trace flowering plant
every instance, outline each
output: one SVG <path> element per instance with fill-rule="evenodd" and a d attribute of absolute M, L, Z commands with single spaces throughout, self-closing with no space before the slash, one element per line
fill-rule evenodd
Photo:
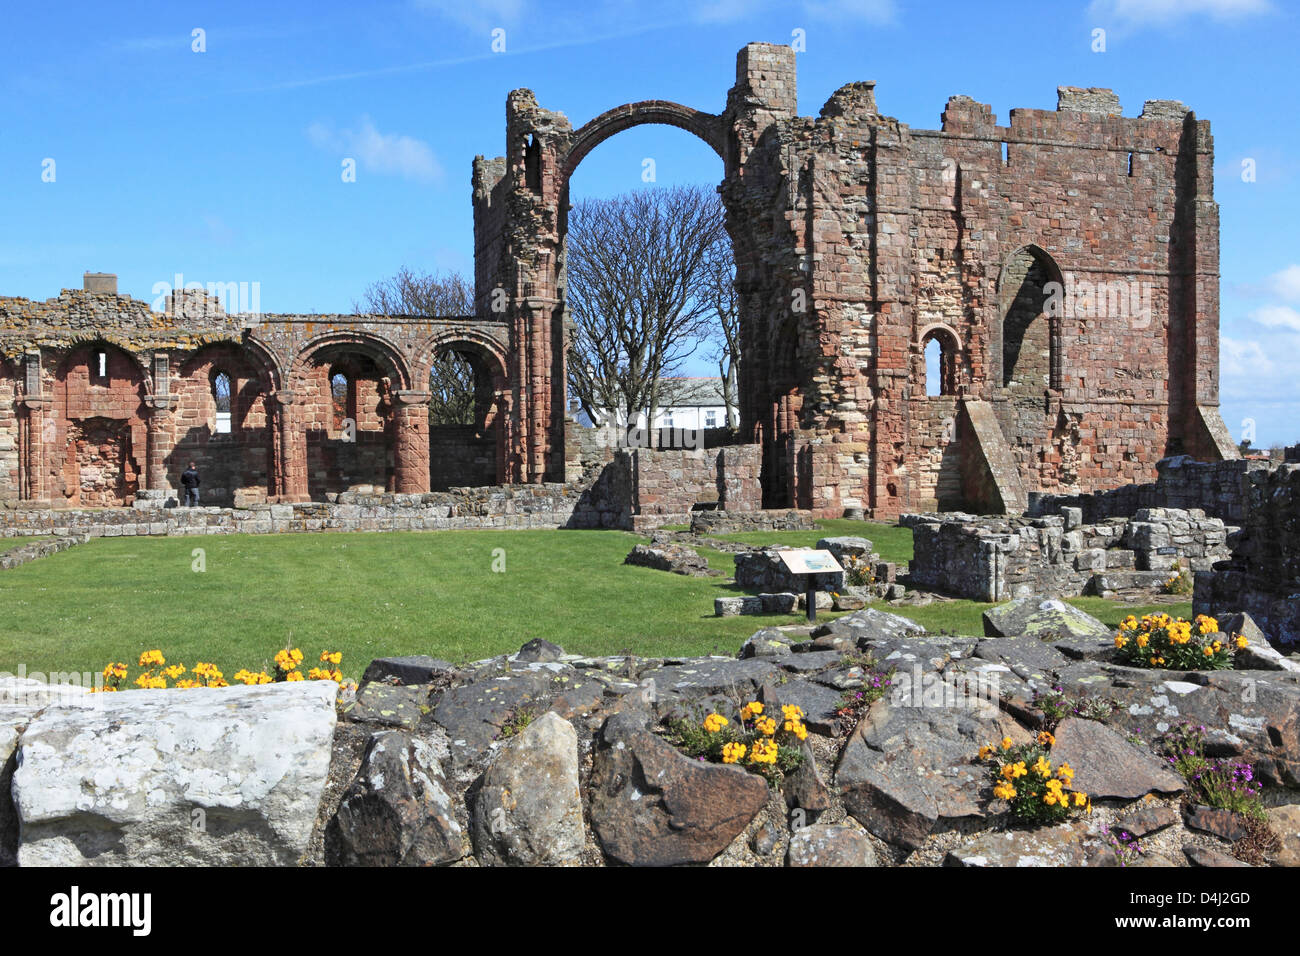
<path fill-rule="evenodd" d="M 1087 794 L 1072 788 L 1074 772 L 1065 762 L 1054 768 L 1049 758 L 1049 749 L 1055 742 L 1051 733 L 1043 730 L 1033 743 L 1016 745 L 1010 737 L 1004 737 L 1000 743 L 981 746 L 976 759 L 995 765 L 993 795 L 1009 804 L 1011 816 L 1023 822 L 1044 824 L 1062 822 L 1074 811 L 1091 812 L 1091 801 Z"/>
<path fill-rule="evenodd" d="M 794 705 L 781 706 L 779 717 L 766 712 L 765 704 L 752 700 L 742 708 L 734 722 L 716 711 L 695 722 L 680 720 L 670 724 L 669 729 L 675 743 L 689 756 L 701 760 L 738 766 L 764 776 L 772 784 L 803 763 L 801 743 L 809 736 L 802 709 Z"/>
<path fill-rule="evenodd" d="M 1179 669 L 1213 670 L 1231 667 L 1233 652 L 1249 645 L 1245 636 L 1236 635 L 1230 640 L 1220 633 L 1216 619 L 1200 614 L 1191 622 L 1162 613 L 1143 616 L 1140 620 L 1130 615 L 1121 622 L 1114 642 L 1120 662 L 1137 667 Z"/>
<path fill-rule="evenodd" d="M 142 653 L 137 661 L 140 671 L 132 683 L 143 689 L 164 689 L 170 686 L 181 689 L 203 687 L 229 687 L 222 671 L 213 663 L 199 661 L 188 673 L 185 665 L 178 662 L 169 665 L 161 650 L 154 649 Z M 275 655 L 276 673 L 274 677 L 262 670 L 257 672 L 241 669 L 234 674 L 234 680 L 245 685 L 260 685 L 278 681 L 329 680 L 343 683 L 342 673 L 338 669 L 342 656 L 341 652 L 323 652 L 320 658 L 325 667 L 311 669 L 306 678 L 296 669 L 303 658 L 302 652 L 296 648 L 282 650 Z M 129 671 L 127 663 L 111 662 L 103 670 L 104 683 L 101 691 L 116 692 L 122 690 L 127 681 Z"/>

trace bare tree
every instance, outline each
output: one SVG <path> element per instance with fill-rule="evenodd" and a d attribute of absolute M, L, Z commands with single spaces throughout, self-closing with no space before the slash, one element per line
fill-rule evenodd
<path fill-rule="evenodd" d="M 393 277 L 373 283 L 364 292 L 361 301 L 353 303 L 354 313 L 391 316 L 450 316 L 473 315 L 473 286 L 460 274 L 416 273 L 403 266 Z M 430 425 L 466 425 L 475 422 L 477 375 L 472 362 L 462 353 L 449 351 L 433 358 L 430 380 Z"/>
<path fill-rule="evenodd" d="M 710 334 L 711 305 L 705 264 L 710 250 L 725 236 L 722 205 L 715 191 L 703 187 L 679 187 L 668 189 L 647 189 L 606 200 L 587 200 L 570 211 L 566 258 L 567 300 L 574 327 L 569 356 L 569 389 L 595 423 L 610 409 L 622 413 L 629 424 L 644 410 L 652 423 L 657 408 L 671 401 L 666 381 Z"/>
<path fill-rule="evenodd" d="M 704 294 L 709 307 L 712 319 L 716 321 L 710 357 L 718 365 L 727 412 L 727 427 L 733 429 L 737 428 L 735 398 L 738 394 L 737 375 L 740 360 L 738 295 L 735 286 L 735 268 L 733 251 L 729 240 L 724 233 L 707 251 L 704 262 Z"/>

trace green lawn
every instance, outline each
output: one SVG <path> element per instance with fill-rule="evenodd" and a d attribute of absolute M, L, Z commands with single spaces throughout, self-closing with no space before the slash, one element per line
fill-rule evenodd
<path fill-rule="evenodd" d="M 0 671 L 97 671 L 112 659 L 133 665 L 142 651 L 160 648 L 170 662 L 212 661 L 229 676 L 241 668 L 269 668 L 274 652 L 288 643 L 302 648 L 310 664 L 325 649 L 344 652 L 343 673 L 356 678 L 373 657 L 422 653 L 461 662 L 511 651 L 538 636 L 578 653 L 662 656 L 731 653 L 758 627 L 801 622 L 801 615 L 717 619 L 712 613 L 713 598 L 739 593 L 724 578 L 696 579 L 621 564 L 637 537 L 623 532 L 538 530 L 274 535 L 101 539 L 0 574 Z M 864 533 L 893 560 L 906 560 L 910 531 L 853 521 L 827 521 L 822 530 L 732 536 L 761 543 L 812 544 L 824 534 Z M 932 630 L 981 634 L 980 613 L 989 605 L 960 601 L 899 610 Z M 1071 602 L 1113 625 L 1126 614 L 1146 609 L 1082 597 Z M 712 567 L 731 572 L 731 555 L 706 550 Z M 202 549 L 205 571 L 196 571 L 194 549 Z M 1189 617 L 1189 604 L 1162 608 Z M 493 572 L 494 560 L 504 555 L 505 571 Z"/>
<path fill-rule="evenodd" d="M 262 668 L 287 641 L 299 646 L 312 661 L 323 649 L 343 651 L 345 674 L 356 677 L 372 657 L 398 654 L 428 654 L 461 662 L 510 651 L 534 637 L 547 638 L 573 652 L 595 654 L 691 655 L 735 652 L 744 638 L 765 624 L 798 622 L 801 616 L 717 619 L 712 614 L 713 598 L 737 593 L 722 579 L 695 579 L 621 564 L 637 538 L 621 531 L 448 531 L 417 533 L 304 534 L 102 539 L 0 574 L 0 670 L 100 670 L 110 659 L 133 663 L 142 651 L 159 647 L 170 661 L 212 660 L 229 676 L 241 667 Z M 504 549 L 505 573 L 493 573 L 494 549 Z M 203 548 L 206 571 L 192 571 L 195 548 Z M 717 556 L 713 566 L 730 570 L 730 556 Z"/>

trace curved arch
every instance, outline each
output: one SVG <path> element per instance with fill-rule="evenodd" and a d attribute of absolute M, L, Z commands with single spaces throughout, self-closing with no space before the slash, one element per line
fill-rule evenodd
<path fill-rule="evenodd" d="M 959 351 L 964 348 L 964 344 L 959 334 L 949 324 L 942 322 L 932 322 L 920 330 L 913 344 L 917 346 L 923 346 L 928 338 L 935 333 L 946 334 L 951 340 L 951 344 Z"/>
<path fill-rule="evenodd" d="M 1061 306 L 1065 292 L 1064 277 L 1059 265 L 1049 253 L 1033 242 L 1018 245 L 1005 259 L 999 272 L 995 300 L 998 314 L 997 333 L 990 344 L 997 343 L 991 366 L 997 370 L 993 380 L 1004 388 L 1012 386 L 1025 371 L 1030 376 L 1017 387 L 1038 388 L 1031 382 L 1042 375 L 1042 384 L 1050 389 L 1060 389 L 1062 375 L 1062 349 Z M 1048 359 L 1045 369 L 1034 355 L 1043 354 L 1034 349 L 1044 350 Z M 1050 307 L 1054 298 L 1057 307 Z"/>
<path fill-rule="evenodd" d="M 118 333 L 104 333 L 95 331 L 74 334 L 59 345 L 64 354 L 55 366 L 56 375 L 66 369 L 69 360 L 79 349 L 101 345 L 111 347 L 124 354 L 130 359 L 134 371 L 140 378 L 147 392 L 152 392 L 154 388 L 153 375 L 146 358 L 138 352 L 127 337 Z"/>
<path fill-rule="evenodd" d="M 372 333 L 353 330 L 328 332 L 315 337 L 302 344 L 293 358 L 288 377 L 290 385 L 303 376 L 308 366 L 317 354 L 331 347 L 355 351 L 371 359 L 393 379 L 393 387 L 399 389 L 410 389 L 413 381 L 409 367 L 401 352 L 395 345 Z"/>
<path fill-rule="evenodd" d="M 669 101 L 649 100 L 616 107 L 597 116 L 573 133 L 563 167 L 565 178 L 569 178 L 585 156 L 600 143 L 618 133 L 635 126 L 651 124 L 667 125 L 682 129 L 698 137 L 725 160 L 725 137 L 721 117 Z"/>
<path fill-rule="evenodd" d="M 265 377 L 268 392 L 273 392 L 285 386 L 287 375 L 282 369 L 270 347 L 250 334 L 235 343 L 240 348 L 244 351 L 251 361 Z"/>
<path fill-rule="evenodd" d="M 1000 295 L 1004 290 L 1004 286 L 1007 274 L 1013 262 L 1022 252 L 1031 256 L 1048 271 L 1053 281 L 1064 284 L 1063 273 L 1055 258 L 1040 246 L 1034 243 L 1023 243 L 1011 249 L 1004 257 L 1002 266 L 999 271 L 996 290 Z"/>
<path fill-rule="evenodd" d="M 494 375 L 499 372 L 503 380 L 508 372 L 508 363 L 504 345 L 495 337 L 479 330 L 469 328 L 440 330 L 424 340 L 415 350 L 414 366 L 418 380 L 422 380 L 427 373 L 434 356 L 439 352 L 458 345 L 466 345 L 490 358 L 495 365 Z"/>

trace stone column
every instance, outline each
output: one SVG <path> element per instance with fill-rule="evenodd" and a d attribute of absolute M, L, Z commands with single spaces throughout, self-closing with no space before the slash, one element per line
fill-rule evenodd
<path fill-rule="evenodd" d="M 147 412 L 147 435 L 145 488 L 150 491 L 170 491 L 166 461 L 173 448 L 173 434 L 171 430 L 171 413 L 178 405 L 178 396 L 163 394 L 145 395 L 144 402 Z"/>
<path fill-rule="evenodd" d="M 309 501 L 306 437 L 296 412 L 296 395 L 292 390 L 280 389 L 270 395 L 272 400 L 268 407 L 274 408 L 278 424 L 278 443 L 279 453 L 276 465 L 275 495 L 283 502 Z"/>
<path fill-rule="evenodd" d="M 19 461 L 20 499 L 33 502 L 49 503 L 50 493 L 46 480 L 47 430 L 53 432 L 52 428 L 47 429 L 49 408 L 52 401 L 50 397 L 28 394 L 18 400 L 17 405 L 20 411 L 19 422 Z M 52 434 L 47 437 L 52 440 Z"/>
<path fill-rule="evenodd" d="M 395 492 L 406 494 L 424 493 L 430 491 L 430 439 L 428 413 L 429 392 L 409 390 L 397 390 L 390 393 L 390 409 L 393 439 Z"/>

